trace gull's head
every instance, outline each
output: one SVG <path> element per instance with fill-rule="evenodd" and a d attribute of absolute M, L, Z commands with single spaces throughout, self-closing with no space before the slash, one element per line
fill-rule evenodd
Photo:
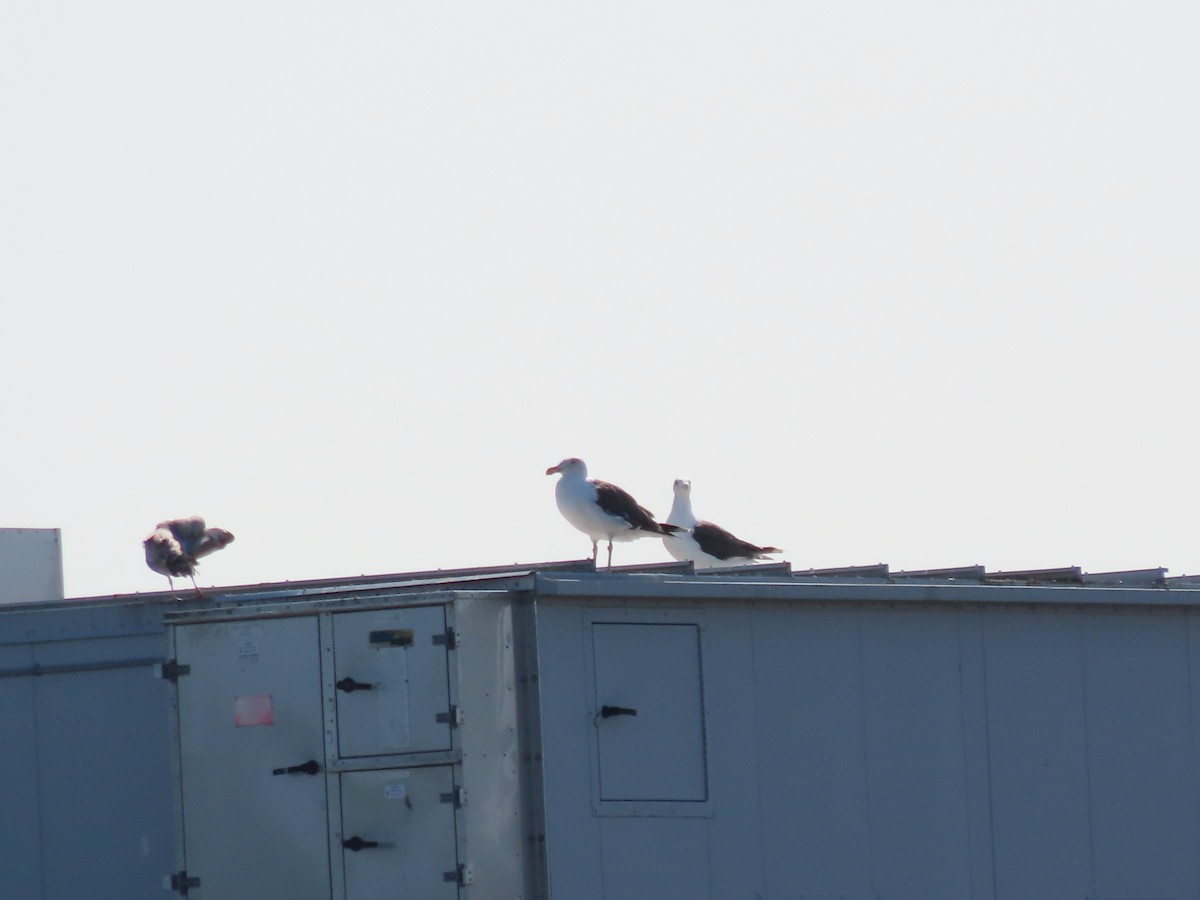
<path fill-rule="evenodd" d="M 690 493 L 691 484 L 690 480 L 684 479 L 676 479 L 673 484 L 673 490 L 676 497 L 688 497 Z"/>
<path fill-rule="evenodd" d="M 560 474 L 565 477 L 570 476 L 586 477 L 587 473 L 587 468 L 585 463 L 579 458 L 572 457 L 564 459 L 556 465 L 551 467 L 546 470 L 546 475 L 556 474 Z"/>

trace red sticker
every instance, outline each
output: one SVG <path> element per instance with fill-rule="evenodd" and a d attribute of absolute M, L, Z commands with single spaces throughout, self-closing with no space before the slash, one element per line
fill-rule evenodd
<path fill-rule="evenodd" d="M 273 724 L 273 712 L 272 697 L 269 693 L 262 695 L 251 695 L 235 697 L 234 721 L 237 727 L 268 725 Z"/>

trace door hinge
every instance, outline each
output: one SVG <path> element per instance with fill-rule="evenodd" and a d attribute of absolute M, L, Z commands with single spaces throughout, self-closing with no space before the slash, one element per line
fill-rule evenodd
<path fill-rule="evenodd" d="M 183 664 L 179 664 L 177 660 L 172 659 L 158 666 L 158 677 L 175 683 L 180 676 L 190 674 L 190 665 Z"/>
<path fill-rule="evenodd" d="M 467 802 L 467 791 L 465 787 L 460 786 L 456 786 L 452 791 L 439 794 L 440 802 L 453 804 L 456 809 L 465 806 Z"/>
<path fill-rule="evenodd" d="M 469 885 L 473 883 L 473 869 L 471 865 L 467 864 L 459 864 L 456 870 L 444 872 L 443 877 L 444 882 L 449 882 L 456 883 L 461 886 Z"/>
<path fill-rule="evenodd" d="M 464 715 L 461 707 L 455 705 L 451 705 L 449 712 L 436 714 L 436 722 L 444 724 L 449 724 L 450 728 L 454 728 L 462 725 L 464 721 Z"/>
<path fill-rule="evenodd" d="M 189 876 L 185 870 L 164 877 L 164 887 L 185 897 L 191 888 L 195 888 L 201 886 L 199 877 Z"/>
<path fill-rule="evenodd" d="M 434 634 L 431 642 L 435 645 L 444 645 L 449 650 L 454 650 L 458 648 L 458 638 L 455 629 L 451 628 L 447 628 L 443 633 Z"/>

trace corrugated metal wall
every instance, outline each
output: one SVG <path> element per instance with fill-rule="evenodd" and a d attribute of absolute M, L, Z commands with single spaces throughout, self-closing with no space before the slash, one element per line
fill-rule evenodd
<path fill-rule="evenodd" d="M 701 625 L 709 808 L 692 814 L 660 809 L 624 815 L 596 806 L 588 788 L 597 779 L 596 745 L 608 723 L 594 719 L 594 703 L 651 703 L 650 689 L 600 697 L 589 631 L 606 618 L 602 608 L 557 600 L 538 608 L 548 851 L 555 897 L 599 899 L 866 898 L 1052 900 L 1067 898 L 1194 898 L 1200 895 L 1200 826 L 1194 679 L 1195 615 L 1182 610 L 1131 611 L 1102 608 L 912 607 L 708 603 L 693 609 L 615 606 L 609 622 L 691 621 Z M 668 761 L 680 748 L 646 745 L 647 766 L 660 751 Z"/>

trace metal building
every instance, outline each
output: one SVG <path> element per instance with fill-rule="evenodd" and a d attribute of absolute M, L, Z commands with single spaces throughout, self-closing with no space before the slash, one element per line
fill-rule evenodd
<path fill-rule="evenodd" d="M 784 564 L 697 574 L 686 564 L 597 572 L 587 562 L 233 588 L 200 602 L 174 603 L 162 594 L 26 605 L 0 610 L 0 749 L 11 770 L 0 791 L 0 897 L 164 897 L 163 885 L 191 898 L 555 898 L 559 900 L 712 900 L 1182 898 L 1200 897 L 1200 669 L 1194 664 L 1200 587 L 1157 570 L 1088 576 L 1075 569 L 993 574 L 978 568 L 894 573 L 883 567 L 794 573 Z"/>
<path fill-rule="evenodd" d="M 64 598 L 61 534 L 60 529 L 28 528 L 0 528 L 0 604 L 17 601 L 58 600 Z"/>

